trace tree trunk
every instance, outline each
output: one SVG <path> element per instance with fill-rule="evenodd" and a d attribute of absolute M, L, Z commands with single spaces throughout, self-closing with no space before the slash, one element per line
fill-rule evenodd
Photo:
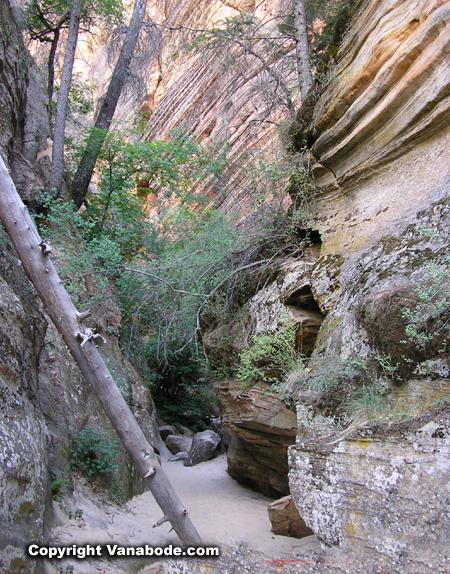
<path fill-rule="evenodd" d="M 62 73 L 56 107 L 53 141 L 52 166 L 49 187 L 49 191 L 53 197 L 58 197 L 60 193 L 62 185 L 64 170 L 64 142 L 67 108 L 77 41 L 82 8 L 82 0 L 73 0 L 72 8 L 70 18 Z"/>
<path fill-rule="evenodd" d="M 304 0 L 294 0 L 294 22 L 296 49 L 297 68 L 302 101 L 302 105 L 307 96 L 313 82 L 309 52 L 309 45 L 307 33 L 305 6 Z"/>
<path fill-rule="evenodd" d="M 47 88 L 49 106 L 51 110 L 54 87 L 54 66 L 57 46 L 58 46 L 61 28 L 60 27 L 56 27 L 53 33 L 54 34 L 51 43 L 47 64 L 48 75 Z"/>
<path fill-rule="evenodd" d="M 93 341 L 94 333 L 82 324 L 82 317 L 77 311 L 65 289 L 51 261 L 49 249 L 41 240 L 30 216 L 17 192 L 3 160 L 0 155 L 0 218 L 21 260 L 23 267 L 34 286 L 47 310 L 52 321 L 60 333 L 82 373 L 93 389 L 121 440 L 162 510 L 164 515 L 170 522 L 183 544 L 196 545 L 201 543 L 201 539 L 176 494 L 162 470 L 152 448 L 147 441 L 118 388 L 115 384 Z"/>
<path fill-rule="evenodd" d="M 72 197 L 77 207 L 80 207 L 86 195 L 96 161 L 113 118 L 117 104 L 127 77 L 131 60 L 137 43 L 142 22 L 146 11 L 147 0 L 135 0 L 134 10 L 127 31 L 105 98 L 98 115 L 92 132 L 72 183 Z"/>

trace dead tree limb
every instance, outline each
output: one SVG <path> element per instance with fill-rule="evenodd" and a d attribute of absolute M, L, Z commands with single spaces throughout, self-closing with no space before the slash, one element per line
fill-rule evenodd
<path fill-rule="evenodd" d="M 64 287 L 52 263 L 50 251 L 42 248 L 42 241 L 26 208 L 19 196 L 2 158 L 0 155 L 0 218 L 13 244 L 25 270 L 47 310 L 52 321 L 60 333 L 85 378 L 91 385 L 124 446 L 163 512 L 170 522 L 183 544 L 196 545 L 201 544 L 201 539 L 185 510 L 159 464 L 153 449 L 148 443 L 122 395 L 112 378 L 93 340 L 92 332 L 81 323 L 84 314 L 79 314 Z"/>

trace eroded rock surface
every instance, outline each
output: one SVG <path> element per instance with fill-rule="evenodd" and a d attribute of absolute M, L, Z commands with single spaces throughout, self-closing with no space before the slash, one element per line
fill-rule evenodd
<path fill-rule="evenodd" d="M 32 291 L 15 254 L 2 231 L 1 238 L 3 243 L 0 247 L 0 466 L 0 569 L 13 572 L 25 571 L 34 572 L 35 562 L 29 563 L 25 553 L 26 544 L 31 540 L 44 542 L 51 512 L 50 480 L 47 470 L 50 442 L 44 418 L 37 404 L 36 395 L 38 388 L 38 356 L 44 340 L 47 324 L 39 310 Z"/>
<path fill-rule="evenodd" d="M 450 164 L 447 151 L 450 140 L 447 118 L 449 111 L 448 43 L 450 38 L 450 2 L 383 0 L 358 4 L 340 52 L 330 85 L 317 104 L 308 135 L 316 163 L 314 169 L 318 191 L 315 220 L 323 241 L 320 257 L 311 274 L 311 289 L 325 317 L 305 376 L 299 377 L 297 393 L 298 433 L 296 445 L 290 448 L 290 489 L 299 512 L 327 549 L 324 572 L 350 571 L 355 574 L 378 571 L 401 574 L 446 572 L 449 564 L 448 513 L 443 509 L 449 492 L 450 468 L 447 459 L 449 421 L 445 405 L 450 392 L 449 353 L 445 332 L 449 310 L 448 277 Z M 435 299 L 440 301 L 439 311 L 432 306 Z"/>
<path fill-rule="evenodd" d="M 313 534 L 312 530 L 306 526 L 305 522 L 299 514 L 291 496 L 290 495 L 269 504 L 268 509 L 269 518 L 272 524 L 272 532 L 279 535 L 290 536 L 297 538 L 302 538 Z"/>
<path fill-rule="evenodd" d="M 287 449 L 295 440 L 297 422 L 295 413 L 279 400 L 266 383 L 260 383 L 246 390 L 242 388 L 242 382 L 228 381 L 218 385 L 217 390 L 223 424 L 230 438 L 230 446 L 228 452 L 228 467 L 230 475 L 241 483 L 249 485 L 262 493 L 276 498 L 289 492 L 288 479 Z"/>
<path fill-rule="evenodd" d="M 411 429 L 407 424 L 369 429 L 354 438 L 337 442 L 303 443 L 290 448 L 290 480 L 293 498 L 302 510 L 306 522 L 326 546 L 334 548 L 335 567 L 326 572 L 339 572 L 349 570 L 353 572 L 368 572 L 372 565 L 388 573 L 447 572 L 450 564 L 448 551 L 450 524 L 448 505 L 450 493 L 450 474 L 449 451 L 450 447 L 449 414 L 448 410 L 414 421 Z"/>

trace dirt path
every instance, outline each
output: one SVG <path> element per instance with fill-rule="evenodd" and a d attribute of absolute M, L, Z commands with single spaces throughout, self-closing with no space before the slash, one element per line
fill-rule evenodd
<path fill-rule="evenodd" d="M 229 549 L 243 545 L 251 551 L 262 553 L 269 560 L 281 559 L 290 560 L 316 549 L 319 545 L 313 536 L 300 540 L 271 534 L 267 506 L 271 499 L 241 486 L 226 473 L 226 456 L 224 455 L 211 461 L 188 468 L 179 463 L 163 462 L 164 470 L 190 515 L 192 520 L 206 544 Z M 148 544 L 153 546 L 171 544 L 178 545 L 179 541 L 174 533 L 170 533 L 170 524 L 166 523 L 155 529 L 151 526 L 161 517 L 161 512 L 149 491 L 134 498 L 123 507 L 100 503 L 92 494 L 87 486 L 77 485 L 74 494 L 74 510 L 82 510 L 83 518 L 68 521 L 65 513 L 59 510 L 60 524 L 53 529 L 52 543 L 60 545 L 107 544 L 138 546 Z M 76 574 L 118 571 L 115 566 L 112 570 L 109 563 L 68 560 L 74 566 Z M 65 562 L 60 562 L 64 568 Z"/>

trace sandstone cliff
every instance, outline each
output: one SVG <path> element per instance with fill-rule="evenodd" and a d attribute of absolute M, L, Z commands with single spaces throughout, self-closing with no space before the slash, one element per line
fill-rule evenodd
<path fill-rule="evenodd" d="M 191 130 L 205 142 L 221 143 L 226 149 L 228 167 L 226 191 L 218 195 L 212 190 L 207 190 L 211 198 L 225 210 L 241 217 L 250 214 L 252 199 L 246 190 L 245 165 L 252 150 L 258 150 L 272 158 L 277 154 L 278 138 L 275 123 L 288 116 L 286 108 L 274 106 L 273 112 L 267 112 L 276 100 L 264 94 L 264 84 L 267 90 L 267 79 L 261 62 L 240 50 L 234 50 L 229 55 L 225 49 L 220 52 L 210 50 L 194 54 L 183 51 L 183 43 L 194 36 L 187 29 L 206 29 L 218 26 L 227 18 L 232 18 L 246 11 L 255 11 L 255 16 L 269 27 L 274 25 L 272 18 L 283 5 L 281 0 L 268 0 L 258 3 L 248 0 L 226 2 L 222 0 L 202 0 L 198 2 L 175 2 L 169 3 L 164 16 L 164 26 L 175 29 L 185 27 L 184 33 L 174 32 L 164 41 L 161 54 L 154 66 L 148 86 L 148 92 L 140 109 L 149 117 L 146 129 L 146 137 L 166 139 L 170 130 L 178 128 Z M 279 74 L 287 84 L 292 82 L 292 73 L 282 69 Z"/>
<path fill-rule="evenodd" d="M 310 128 L 296 136 L 309 142 L 318 192 L 315 224 L 322 237 L 321 255 L 311 274 L 311 289 L 325 316 L 311 361 L 310 381 L 321 382 L 321 389 L 299 383 L 297 444 L 290 449 L 290 486 L 300 513 L 326 547 L 334 548 L 326 572 L 372 572 L 381 567 L 384 571 L 401 573 L 446 571 L 450 562 L 448 533 L 450 524 L 446 506 L 450 485 L 450 469 L 446 454 L 449 443 L 449 357 L 444 334 L 421 302 L 419 290 L 429 287 L 431 269 L 439 269 L 436 290 L 425 298 L 438 297 L 442 304 L 442 325 L 449 310 L 446 297 L 449 212 L 450 164 L 448 157 L 450 98 L 448 51 L 450 36 L 450 3 L 431 0 L 403 2 L 385 0 L 358 3 L 349 31 L 341 47 L 330 85 L 317 103 Z M 347 371 L 341 378 L 335 373 L 353 359 L 366 363 L 374 357 L 394 369 L 388 392 L 392 412 L 385 426 L 371 422 L 369 417 L 355 425 L 363 428 L 352 439 L 340 434 L 339 400 L 359 386 Z M 412 320 L 409 310 L 414 308 L 431 331 L 428 343 L 421 345 L 404 332 Z M 395 412 L 413 421 L 408 424 L 395 423 Z"/>
<path fill-rule="evenodd" d="M 351 24 L 337 55 L 338 65 L 330 72 L 328 86 L 315 105 L 312 115 L 301 109 L 296 126 L 304 126 L 292 136 L 300 151 L 306 141 L 317 190 L 313 227 L 320 233 L 320 255 L 307 254 L 274 273 L 274 280 L 250 299 L 235 326 L 228 326 L 229 343 L 222 344 L 222 352 L 232 354 L 249 344 L 249 336 L 265 328 L 278 329 L 283 311 L 291 313 L 302 334 L 307 326 L 300 318 L 308 311 L 307 296 L 315 305 L 316 321 L 308 339 L 312 355 L 306 370 L 298 373 L 296 395 L 298 427 L 296 444 L 289 448 L 289 487 L 299 512 L 327 550 L 320 572 L 374 572 L 380 568 L 387 573 L 445 572 L 449 564 L 449 518 L 446 508 L 450 486 L 450 467 L 446 458 L 450 441 L 448 399 L 450 387 L 450 365 L 447 341 L 449 302 L 448 250 L 450 167 L 448 156 L 450 97 L 448 50 L 450 37 L 450 2 L 385 0 L 355 3 Z M 219 385 L 225 426 L 231 431 L 230 470 L 239 480 L 253 482 L 255 470 L 270 484 L 270 466 L 256 447 L 255 429 L 262 430 L 258 385 L 250 392 Z M 206 342 L 213 352 L 221 344 L 219 331 L 207 335 Z M 270 441 L 270 423 L 260 435 Z"/>

